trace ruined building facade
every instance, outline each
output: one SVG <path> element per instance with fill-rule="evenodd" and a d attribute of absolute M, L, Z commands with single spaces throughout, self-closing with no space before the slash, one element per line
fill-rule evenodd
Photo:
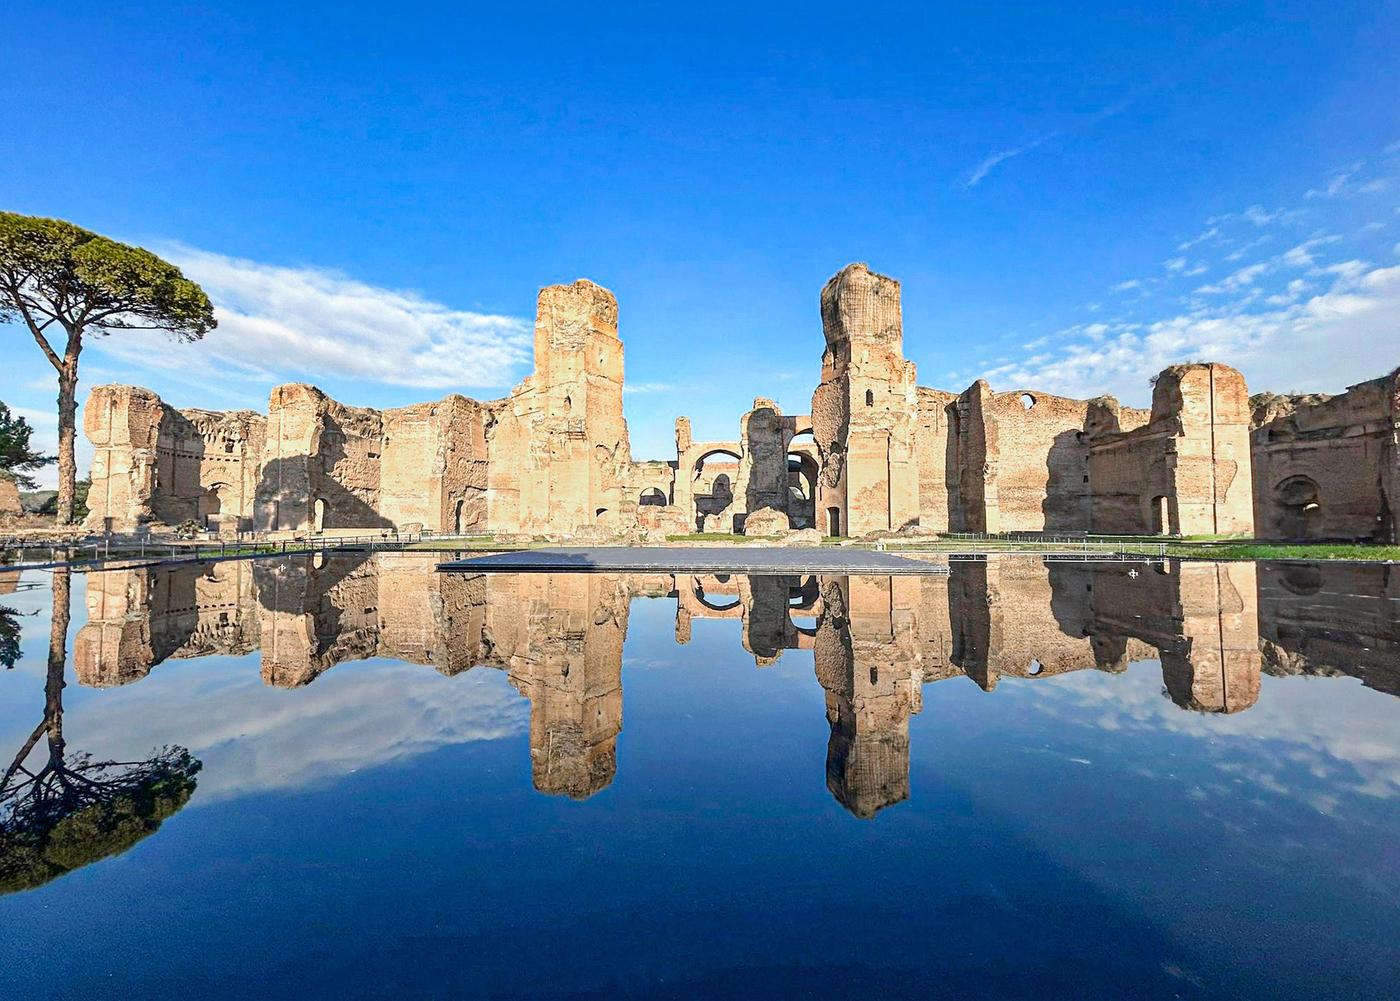
<path fill-rule="evenodd" d="M 1081 532 L 1393 540 L 1400 416 L 1400 370 L 1335 397 L 1250 397 L 1241 373 L 1217 362 L 1173 366 L 1155 376 L 1151 409 L 1123 407 L 1112 396 L 1080 401 L 1028 389 L 997 393 L 981 379 L 960 394 L 916 385 L 916 366 L 904 357 L 900 284 L 855 263 L 826 282 L 819 301 L 825 348 L 809 413 L 785 414 L 772 399 L 756 399 L 731 440 L 696 440 L 688 417 L 676 419 L 674 459 L 634 461 L 623 411 L 623 355 L 615 296 L 588 280 L 546 288 L 538 295 L 533 374 L 504 399 L 483 402 L 454 394 L 435 402 L 384 411 L 343 405 L 308 385 L 274 387 L 266 413 L 175 410 L 144 388 L 103 385 L 91 392 L 83 422 L 95 449 L 89 527 L 117 531 L 187 523 L 222 532 L 350 533 L 368 531 L 484 532 L 572 538 L 649 537 L 712 531 L 771 536 L 799 528 L 852 537 L 897 532 Z"/>

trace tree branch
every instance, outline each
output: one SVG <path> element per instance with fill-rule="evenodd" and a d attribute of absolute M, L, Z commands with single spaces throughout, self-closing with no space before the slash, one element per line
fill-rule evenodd
<path fill-rule="evenodd" d="M 43 331 L 53 320 L 47 321 L 42 327 L 37 324 L 31 311 L 31 305 L 26 297 L 20 294 L 18 288 L 10 287 L 5 290 L 9 293 L 35 340 L 55 369 L 62 374 L 64 370 L 64 364 L 45 337 Z"/>

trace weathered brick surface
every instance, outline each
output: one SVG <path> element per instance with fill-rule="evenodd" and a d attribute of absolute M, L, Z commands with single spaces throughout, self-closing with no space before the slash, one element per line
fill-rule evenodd
<path fill-rule="evenodd" d="M 1269 538 L 1397 541 L 1396 509 L 1400 499 L 1400 372 L 1399 368 L 1384 377 L 1352 386 L 1342 395 L 1285 397 L 1262 394 L 1254 399 L 1252 441 L 1254 470 L 1253 503 L 1259 536 Z"/>
<path fill-rule="evenodd" d="M 434 403 L 381 411 L 343 405 L 310 385 L 274 387 L 267 415 L 171 409 L 147 389 L 107 386 L 92 391 L 84 424 L 95 448 L 90 527 L 129 531 L 148 523 L 200 522 L 211 528 L 307 532 L 410 531 L 515 533 L 581 539 L 654 537 L 696 531 L 772 534 L 815 528 L 829 535 L 954 531 L 1251 534 L 1279 537 L 1396 538 L 1393 511 L 1400 484 L 1400 370 L 1335 397 L 1260 397 L 1253 411 L 1241 373 L 1217 362 L 1174 366 L 1156 376 L 1151 410 L 1125 408 L 1109 397 L 1078 401 L 1030 389 L 997 392 L 981 379 L 959 394 L 915 385 L 915 365 L 904 358 L 900 284 L 855 263 L 830 278 L 820 294 L 824 352 L 810 414 L 784 415 L 772 399 L 756 399 L 731 440 L 695 440 L 688 418 L 677 419 L 674 460 L 634 461 L 623 411 L 623 351 L 613 293 L 587 280 L 541 289 L 537 305 L 534 372 L 506 398 L 482 403 L 456 394 Z"/>

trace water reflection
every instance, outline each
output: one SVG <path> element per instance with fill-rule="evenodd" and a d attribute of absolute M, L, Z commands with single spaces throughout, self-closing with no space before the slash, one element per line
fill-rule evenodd
<path fill-rule="evenodd" d="M 259 652 L 263 682 L 286 689 L 307 685 L 339 663 L 378 656 L 428 666 L 450 676 L 475 668 L 500 668 L 530 704 L 530 751 L 534 786 L 541 792 L 586 799 L 613 781 L 622 721 L 622 652 L 633 598 L 674 600 L 676 642 L 689 643 L 695 619 L 737 620 L 743 646 L 763 668 L 789 650 L 811 650 L 830 725 L 825 782 L 835 799 L 862 818 L 909 797 L 909 719 L 921 709 L 924 685 L 964 675 L 989 693 L 1003 677 L 1043 679 L 1082 669 L 1118 673 L 1135 661 L 1159 661 L 1165 696 L 1184 710 L 1209 714 L 1245 712 L 1259 700 L 1261 673 L 1350 675 L 1381 691 L 1397 693 L 1400 590 L 1392 566 L 1169 562 L 1165 566 L 1018 560 L 955 564 L 949 577 L 438 574 L 432 554 L 135 569 L 89 575 L 87 621 L 75 637 L 74 670 L 83 685 L 104 686 L 133 683 L 166 659 Z"/>
<path fill-rule="evenodd" d="M 42 717 L 0 778 L 0 893 L 33 888 L 99 859 L 122 852 L 149 835 L 190 800 L 201 765 L 182 747 L 166 747 L 139 761 L 93 760 L 89 754 L 69 750 L 63 727 L 63 694 L 70 606 L 70 573 L 61 569 L 54 574 L 53 608 Z"/>

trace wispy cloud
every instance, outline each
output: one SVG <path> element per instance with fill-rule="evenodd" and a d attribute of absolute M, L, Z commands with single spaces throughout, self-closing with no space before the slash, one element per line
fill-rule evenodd
<path fill-rule="evenodd" d="M 1348 182 L 1364 167 L 1364 161 L 1357 161 L 1333 175 L 1323 187 L 1309 189 L 1305 194 L 1306 199 L 1333 198 L 1343 193 L 1347 188 Z"/>
<path fill-rule="evenodd" d="M 158 334 L 132 332 L 94 342 L 93 346 L 130 366 L 193 379 L 244 380 L 262 388 L 286 379 L 331 377 L 431 389 L 510 386 L 530 359 L 530 326 L 521 318 L 457 310 L 414 293 L 374 286 L 327 269 L 266 264 L 176 245 L 159 249 L 205 288 L 214 303 L 220 326 L 199 343 L 174 348 Z"/>
<path fill-rule="evenodd" d="M 1000 386 L 1034 386 L 1083 398 L 1109 391 L 1132 403 L 1144 399 L 1147 376 L 1167 366 L 1191 358 L 1215 359 L 1241 368 L 1252 387 L 1282 391 L 1335 391 L 1355 382 L 1382 374 L 1400 357 L 1400 267 L 1369 267 L 1358 261 L 1347 261 L 1318 271 L 1331 282 L 1319 294 L 1303 299 L 1309 285 L 1295 278 L 1283 292 L 1260 303 L 1250 287 L 1256 276 L 1239 276 L 1235 290 L 1246 294 L 1240 301 L 1186 310 L 1146 322 L 1110 324 L 1107 336 L 1088 337 L 1084 328 L 1071 328 L 1069 350 L 1044 364 L 1021 363 L 994 374 Z"/>
<path fill-rule="evenodd" d="M 673 384 L 662 382 L 641 382 L 639 383 L 624 383 L 623 391 L 625 395 L 651 395 L 675 392 L 679 388 Z"/>
<path fill-rule="evenodd" d="M 1018 146 L 1000 150 L 989 155 L 976 166 L 964 182 L 964 188 L 971 189 L 977 185 L 995 168 L 1006 161 L 1030 151 L 1057 137 L 1060 132 L 1052 132 Z"/>

